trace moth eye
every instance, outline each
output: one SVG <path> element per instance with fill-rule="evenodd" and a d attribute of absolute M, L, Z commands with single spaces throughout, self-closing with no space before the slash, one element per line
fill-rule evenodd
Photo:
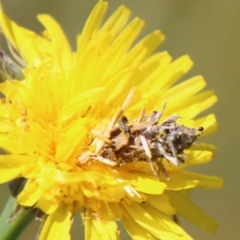
<path fill-rule="evenodd" d="M 198 126 L 198 131 L 203 131 L 204 129 L 201 125 L 199 128 Z"/>

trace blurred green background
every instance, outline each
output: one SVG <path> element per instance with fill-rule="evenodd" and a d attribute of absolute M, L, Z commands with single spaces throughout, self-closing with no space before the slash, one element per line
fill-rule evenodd
<path fill-rule="evenodd" d="M 121 4 L 128 6 L 132 11 L 132 17 L 138 16 L 147 21 L 142 36 L 154 30 L 159 29 L 168 37 L 158 50 L 167 50 L 175 58 L 188 53 L 194 61 L 194 67 L 185 78 L 200 74 L 204 76 L 208 84 L 207 89 L 214 89 L 219 99 L 218 103 L 208 111 L 216 113 L 221 130 L 215 135 L 201 140 L 215 144 L 218 148 L 217 156 L 212 162 L 194 169 L 194 171 L 207 174 L 220 176 L 225 179 L 225 185 L 223 189 L 217 190 L 197 190 L 192 195 L 192 200 L 219 222 L 220 227 L 214 236 L 206 233 L 191 224 L 181 220 L 182 225 L 194 239 L 219 240 L 229 239 L 234 240 L 240 239 L 239 235 L 240 227 L 240 148 L 239 144 L 240 136 L 240 116 L 239 112 L 240 99 L 239 95 L 240 81 L 240 0 L 234 0 L 127 0 L 109 0 L 108 15 Z M 87 17 L 97 0 L 1 0 L 7 14 L 21 25 L 40 33 L 42 28 L 35 18 L 37 13 L 48 13 L 54 16 L 61 24 L 69 38 L 74 49 L 76 33 L 80 32 Z M 21 236 L 21 240 L 34 239 L 34 234 L 37 230 L 38 222 L 29 226 L 26 232 Z M 73 229 L 73 239 L 82 239 L 83 225 L 77 220 Z M 3 206 L 8 194 L 7 186 L 0 186 L 0 206 Z M 1 36 L 1 46 L 5 46 L 5 41 Z M 124 240 L 129 238 L 124 236 Z"/>

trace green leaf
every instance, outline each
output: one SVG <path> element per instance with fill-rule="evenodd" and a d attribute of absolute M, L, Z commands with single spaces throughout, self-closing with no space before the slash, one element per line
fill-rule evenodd
<path fill-rule="evenodd" d="M 22 208 L 17 211 L 16 215 L 14 214 L 17 207 L 16 199 L 11 196 L 10 196 L 4 208 L 1 213 L 0 218 L 0 229 L 1 227 L 0 236 L 0 240 L 8 240 L 17 239 L 18 237 L 25 228 L 34 218 L 34 211 L 30 210 L 26 210 Z M 13 217 L 12 221 L 9 222 L 10 216 L 14 216 Z"/>

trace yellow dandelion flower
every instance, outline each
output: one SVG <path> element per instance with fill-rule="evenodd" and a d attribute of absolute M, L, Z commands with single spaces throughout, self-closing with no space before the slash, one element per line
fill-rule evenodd
<path fill-rule="evenodd" d="M 72 52 L 64 33 L 56 21 L 48 15 L 38 15 L 38 19 L 45 28 L 41 36 L 29 30 L 19 26 L 8 18 L 0 7 L 0 22 L 2 31 L 13 49 L 17 50 L 24 63 L 24 80 L 11 79 L 0 84 L 0 89 L 4 96 L 1 100 L 0 117 L 0 145 L 7 153 L 0 157 L 0 182 L 4 183 L 20 177 L 26 179 L 26 184 L 17 197 L 18 205 L 37 208 L 47 215 L 39 239 L 70 239 L 69 232 L 73 216 L 76 212 L 80 212 L 85 226 L 85 239 L 118 239 L 120 235 L 115 221 L 120 221 L 133 239 L 192 239 L 187 233 L 172 220 L 171 216 L 177 214 L 181 215 L 207 231 L 214 231 L 218 224 L 194 205 L 187 197 L 189 190 L 195 188 L 218 188 L 223 184 L 221 179 L 185 171 L 185 166 L 201 164 L 211 160 L 216 149 L 212 146 L 202 143 L 193 144 L 204 128 L 203 136 L 214 132 L 217 127 L 216 120 L 213 114 L 197 119 L 197 115 L 215 103 L 217 99 L 212 90 L 201 92 L 206 83 L 200 75 L 178 84 L 174 84 L 192 67 L 192 62 L 187 55 L 173 61 L 167 52 L 153 53 L 156 48 L 164 39 L 164 35 L 159 31 L 155 31 L 132 46 L 145 23 L 137 17 L 128 23 L 130 11 L 122 5 L 103 24 L 102 21 L 107 5 L 105 1 L 99 1 L 91 13 L 82 32 L 77 38 L 77 51 Z"/>

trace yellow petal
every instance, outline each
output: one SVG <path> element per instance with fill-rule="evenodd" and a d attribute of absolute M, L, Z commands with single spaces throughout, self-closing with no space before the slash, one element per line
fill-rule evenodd
<path fill-rule="evenodd" d="M 174 107 L 179 108 L 183 107 L 184 104 L 188 104 L 189 102 L 189 98 L 196 94 L 198 92 L 202 89 L 203 89 L 206 84 L 202 76 L 197 76 L 192 78 L 191 78 L 173 87 L 166 91 L 162 94 L 161 98 L 166 99 L 167 99 L 168 103 L 167 104 Z"/>
<path fill-rule="evenodd" d="M 203 143 L 197 143 L 196 145 L 192 146 L 190 150 L 188 151 L 186 151 L 188 157 L 187 158 L 187 164 L 191 165 L 195 165 L 202 164 L 206 163 L 212 160 L 216 153 L 216 148 L 214 145 Z"/>
<path fill-rule="evenodd" d="M 103 1 L 99 1 L 94 8 L 91 13 L 85 25 L 78 42 L 78 48 L 79 58 L 83 54 L 85 50 L 88 46 L 88 44 L 94 36 L 96 33 L 100 25 L 101 21 L 103 17 L 108 4 L 108 3 Z"/>
<path fill-rule="evenodd" d="M 208 115 L 196 120 L 196 126 L 203 126 L 204 128 L 203 136 L 209 135 L 216 132 L 217 130 L 218 132 L 218 126 L 216 118 L 214 114 L 210 114 Z"/>
<path fill-rule="evenodd" d="M 48 216 L 41 231 L 39 238 L 39 240 L 69 240 L 71 239 L 70 234 L 70 229 L 72 224 L 72 220 L 71 219 L 72 215 L 68 209 L 64 206 L 60 206 L 56 211 Z"/>
<path fill-rule="evenodd" d="M 166 188 L 166 184 L 162 182 L 157 180 L 153 180 L 148 177 L 141 174 L 135 174 L 121 171 L 120 175 L 122 179 L 124 179 L 128 180 L 132 187 L 133 186 L 135 187 L 133 188 L 141 192 L 151 194 L 159 194 L 163 193 L 164 189 Z"/>
<path fill-rule="evenodd" d="M 24 188 L 17 197 L 17 200 L 20 205 L 31 207 L 35 205 L 35 204 L 40 198 L 43 193 L 42 192 L 37 183 L 33 181 L 28 180 Z"/>
<path fill-rule="evenodd" d="M 59 204 L 57 203 L 59 202 L 52 202 L 51 200 L 51 202 L 45 199 L 44 196 L 41 196 L 41 197 L 36 204 L 35 207 L 40 209 L 45 213 L 49 215 L 49 214 L 53 214 L 54 210 L 55 212 Z"/>
<path fill-rule="evenodd" d="M 162 180 L 165 181 L 167 184 L 167 189 L 170 190 L 176 190 L 192 188 L 196 187 L 198 184 L 198 180 L 194 179 L 188 179 L 181 171 L 180 173 L 174 174 L 172 174 L 169 180 Z"/>
<path fill-rule="evenodd" d="M 159 82 L 158 86 L 160 89 L 164 89 L 168 88 L 177 81 L 181 77 L 188 72 L 191 68 L 193 64 L 193 63 L 189 56 L 188 55 L 184 55 L 172 62 L 170 66 L 171 70 L 172 71 L 168 71 L 164 72 L 160 82 Z"/>
<path fill-rule="evenodd" d="M 23 54 L 26 61 L 34 65 L 38 65 L 40 62 L 40 57 L 39 57 L 37 52 L 35 46 L 30 43 L 32 42 L 29 42 L 29 38 L 23 33 L 22 28 L 12 21 L 4 14 L 3 9 L 1 4 L 0 7 L 0 25 L 2 30 L 4 34 L 13 46 L 19 50 Z M 33 35 L 37 35 L 34 32 Z"/>
<path fill-rule="evenodd" d="M 163 194 L 159 195 L 148 195 L 147 198 L 147 202 L 153 206 L 157 209 L 169 215 L 174 215 L 176 213 L 175 208 L 171 205 L 169 201 L 169 197 L 167 195 Z"/>
<path fill-rule="evenodd" d="M 206 91 L 198 94 L 193 97 L 193 102 L 199 102 L 201 107 L 202 112 L 203 111 L 209 108 L 214 104 L 215 104 L 217 100 L 217 96 L 215 95 L 214 91 L 208 90 L 210 91 Z"/>
<path fill-rule="evenodd" d="M 177 214 L 178 214 L 194 224 L 202 229 L 211 233 L 214 233 L 218 227 L 218 226 L 217 222 L 199 208 L 193 203 L 190 199 L 180 192 L 172 191 L 166 191 L 167 195 L 171 197 L 171 202 L 175 205 L 177 210 Z"/>
<path fill-rule="evenodd" d="M 191 172 L 186 171 L 182 171 L 180 174 L 182 178 L 183 177 L 189 180 L 190 181 L 198 181 L 197 188 L 209 189 L 222 188 L 223 186 L 223 179 L 219 177 L 212 176 L 199 174 Z"/>
<path fill-rule="evenodd" d="M 3 183 L 11 180 L 17 177 L 20 177 L 21 175 L 20 173 L 22 172 L 24 165 L 28 163 L 31 159 L 32 158 L 22 155 L 9 155 L 5 154 L 7 155 L 0 155 L 0 183 Z"/>
<path fill-rule="evenodd" d="M 126 209 L 126 210 L 137 223 L 141 226 L 146 229 L 152 234 L 157 237 L 163 240 L 168 239 L 178 240 L 183 239 L 193 239 L 185 233 L 182 228 L 172 221 L 169 217 L 169 216 L 159 211 L 155 211 L 157 210 L 149 204 L 147 203 L 143 204 L 139 204 L 133 203 L 129 205 L 123 203 L 123 204 Z"/>
<path fill-rule="evenodd" d="M 137 240 L 144 240 L 148 239 L 149 240 L 156 240 L 159 238 L 155 238 L 152 234 L 148 232 L 148 230 L 139 225 L 131 215 L 125 216 L 125 214 L 121 220 L 121 222 L 126 230 L 132 238 L 132 239 Z"/>
<path fill-rule="evenodd" d="M 93 216 L 89 215 L 91 214 L 86 213 L 86 217 L 83 219 L 85 224 L 85 239 L 108 240 L 115 240 L 119 239 L 119 233 L 117 229 L 117 225 L 116 225 L 115 221 L 108 221 L 101 219 L 97 219 Z"/>
<path fill-rule="evenodd" d="M 110 32 L 111 34 L 112 39 L 114 39 L 124 26 L 128 19 L 130 15 L 130 10 L 126 8 L 126 7 L 122 5 L 111 15 L 101 28 L 98 34 L 100 34 L 103 32 Z"/>
<path fill-rule="evenodd" d="M 48 31 L 50 35 L 51 41 L 53 45 L 54 53 L 53 53 L 56 60 L 55 60 L 59 69 L 67 70 L 72 67 L 72 55 L 69 43 L 68 42 L 63 31 L 57 22 L 50 16 L 46 14 L 42 14 L 37 16 L 39 21 L 45 26 Z"/>

